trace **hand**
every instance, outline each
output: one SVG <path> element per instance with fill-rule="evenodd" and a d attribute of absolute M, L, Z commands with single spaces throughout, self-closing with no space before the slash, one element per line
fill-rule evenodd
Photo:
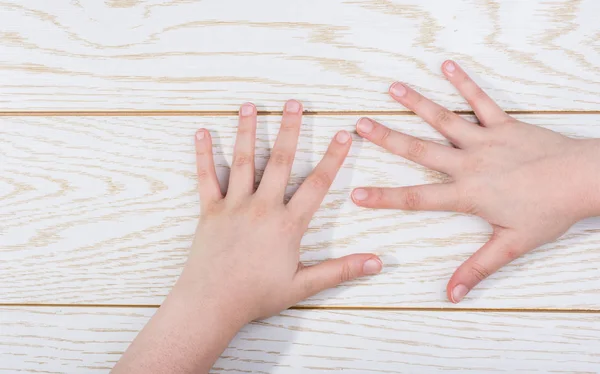
<path fill-rule="evenodd" d="M 357 277 L 378 273 L 383 265 L 377 256 L 369 254 L 356 254 L 306 267 L 299 262 L 300 241 L 313 215 L 319 207 L 347 154 L 351 145 L 351 135 L 344 131 L 338 132 L 321 161 L 288 203 L 284 205 L 284 196 L 296 150 L 302 117 L 302 105 L 296 101 L 287 101 L 279 133 L 258 190 L 254 191 L 254 156 L 257 115 L 255 106 L 247 103 L 241 107 L 239 123 L 228 190 L 225 198 L 221 193 L 213 162 L 211 137 L 208 131 L 201 129 L 196 134 L 197 173 L 202 213 L 190 254 L 181 276 L 162 305 L 127 350 L 114 369 L 112 373 L 190 373 L 207 372 L 240 328 L 253 320 L 273 315 L 318 292 Z"/>
<path fill-rule="evenodd" d="M 322 160 L 286 205 L 284 196 L 296 150 L 302 118 L 302 105 L 296 101 L 288 101 L 285 106 L 281 127 L 259 187 L 255 193 L 254 151 L 256 128 L 256 108 L 251 103 L 241 106 L 239 124 L 232 164 L 228 191 L 224 198 L 221 194 L 213 163 L 210 134 L 204 129 L 196 133 L 196 147 L 199 189 L 203 214 L 198 226 L 190 257 L 181 278 L 190 280 L 199 293 L 219 296 L 227 307 L 243 312 L 242 321 L 246 322 L 273 315 L 318 292 L 357 277 L 377 273 L 381 270 L 382 262 L 373 254 L 356 254 L 305 268 L 299 261 L 299 250 L 301 239 L 348 153 L 352 143 L 350 134 L 344 131 L 337 132 Z"/>
<path fill-rule="evenodd" d="M 480 125 L 468 121 L 429 100 L 400 82 L 390 86 L 390 93 L 393 98 L 417 114 L 447 138 L 455 147 L 424 141 L 390 129 L 366 118 L 359 120 L 357 127 L 359 135 L 392 152 L 429 168 L 448 174 L 452 181 L 445 183 L 397 188 L 360 188 L 353 191 L 353 201 L 362 207 L 413 210 L 453 211 L 480 216 L 491 224 L 493 233 L 489 241 L 457 269 L 447 285 L 447 296 L 454 303 L 460 302 L 473 287 L 506 264 L 541 245 L 555 240 L 567 231 L 578 220 L 598 214 L 598 168 L 594 166 L 600 156 L 598 140 L 575 140 L 549 130 L 518 121 L 507 114 L 478 87 L 456 63 L 447 60 L 443 65 L 444 74 L 471 106 L 480 121 Z"/>

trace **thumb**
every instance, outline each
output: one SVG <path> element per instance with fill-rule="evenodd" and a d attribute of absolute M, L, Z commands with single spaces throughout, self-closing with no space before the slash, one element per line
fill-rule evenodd
<path fill-rule="evenodd" d="M 303 300 L 322 291 L 336 286 L 341 283 L 363 276 L 376 274 L 380 272 L 382 268 L 382 262 L 376 255 L 370 254 L 354 254 L 340 258 L 328 260 L 319 264 L 302 268 L 296 275 L 294 281 L 294 293 L 297 301 Z"/>
<path fill-rule="evenodd" d="M 447 296 L 450 301 L 454 303 L 460 302 L 475 286 L 505 265 L 527 252 L 531 248 L 514 233 L 509 231 L 495 231 L 490 240 L 459 267 L 455 272 L 448 283 L 447 288 Z"/>

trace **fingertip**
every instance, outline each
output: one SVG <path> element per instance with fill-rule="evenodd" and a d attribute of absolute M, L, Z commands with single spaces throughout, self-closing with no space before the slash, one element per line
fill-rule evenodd
<path fill-rule="evenodd" d="M 199 142 L 201 142 L 208 138 L 208 131 L 205 129 L 198 129 L 195 135 L 196 140 Z"/>
<path fill-rule="evenodd" d="M 401 98 L 406 95 L 407 91 L 407 90 L 406 86 L 402 83 L 398 82 L 394 82 L 389 88 L 389 94 L 395 98 Z"/>
<path fill-rule="evenodd" d="M 451 60 L 446 60 L 442 65 L 442 69 L 444 73 L 451 75 L 452 74 L 456 71 L 457 67 L 457 63 Z"/>
<path fill-rule="evenodd" d="M 457 284 L 447 289 L 448 298 L 452 303 L 456 304 L 462 301 L 464 298 L 469 292 L 470 291 L 468 287 L 462 284 Z"/>
<path fill-rule="evenodd" d="M 358 133 L 362 135 L 366 135 L 370 133 L 373 130 L 374 126 L 373 121 L 368 118 L 364 117 L 362 117 L 357 121 L 356 128 Z"/>
<path fill-rule="evenodd" d="M 365 261 L 363 265 L 363 273 L 366 275 L 374 275 L 380 273 L 383 267 L 383 262 L 378 256 L 374 255 L 373 256 Z"/>
<path fill-rule="evenodd" d="M 364 202 L 368 199 L 369 195 L 369 193 L 367 189 L 363 188 L 358 188 L 354 189 L 351 195 L 352 199 L 356 205 L 364 205 Z"/>
<path fill-rule="evenodd" d="M 302 113 L 303 109 L 303 107 L 302 103 L 296 100 L 292 99 L 287 101 L 284 108 L 286 113 L 293 114 L 297 114 Z"/>
<path fill-rule="evenodd" d="M 351 136 L 347 131 L 343 130 L 341 131 L 340 131 L 336 134 L 335 139 L 339 144 L 346 144 L 351 143 L 352 139 L 351 140 Z"/>
<path fill-rule="evenodd" d="M 240 116 L 250 116 L 256 114 L 257 110 L 255 105 L 254 104 L 250 102 L 245 102 L 247 103 L 242 104 L 239 111 Z"/>

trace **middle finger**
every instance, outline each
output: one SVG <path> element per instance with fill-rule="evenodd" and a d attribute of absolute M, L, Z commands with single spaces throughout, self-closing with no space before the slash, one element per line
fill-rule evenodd
<path fill-rule="evenodd" d="M 285 105 L 281 124 L 279 132 L 261 181 L 257 194 L 263 195 L 267 198 L 282 202 L 288 182 L 292 166 L 296 151 L 302 118 L 302 104 L 295 100 L 289 100 Z"/>

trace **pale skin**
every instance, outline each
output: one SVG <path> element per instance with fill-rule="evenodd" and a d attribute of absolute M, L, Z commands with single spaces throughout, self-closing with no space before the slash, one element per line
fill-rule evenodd
<path fill-rule="evenodd" d="M 373 254 L 355 254 L 305 267 L 300 261 L 300 241 L 313 215 L 320 205 L 349 151 L 352 141 L 349 133 L 341 131 L 336 134 L 321 161 L 288 202 L 284 204 L 284 193 L 287 186 L 296 149 L 302 118 L 302 104 L 292 99 L 286 103 L 279 133 L 258 189 L 254 191 L 255 181 L 254 155 L 257 116 L 255 106 L 248 103 L 241 107 L 227 196 L 222 195 L 214 166 L 210 133 L 205 128 L 198 131 L 195 138 L 198 182 L 202 213 L 188 260 L 180 278 L 161 307 L 136 338 L 115 367 L 112 373 L 207 373 L 238 330 L 251 321 L 271 316 L 323 290 L 358 277 L 380 273 L 382 266 L 381 260 Z"/>
<path fill-rule="evenodd" d="M 489 222 L 494 231 L 489 241 L 460 266 L 448 282 L 447 295 L 450 301 L 458 303 L 480 282 L 513 260 L 542 245 L 556 240 L 579 220 L 600 214 L 598 199 L 600 185 L 598 176 L 600 155 L 600 142 L 595 139 L 579 140 L 570 138 L 546 129 L 521 122 L 508 115 L 453 61 L 446 61 L 442 66 L 443 73 L 472 107 L 481 124 L 470 122 L 427 99 L 404 84 L 397 82 L 390 87 L 390 94 L 398 102 L 413 111 L 448 139 L 455 147 L 422 140 L 390 129 L 370 119 L 363 118 L 356 124 L 359 135 L 397 155 L 448 175 L 451 180 L 445 183 L 395 188 L 360 187 L 354 190 L 352 196 L 355 203 L 363 207 L 410 210 L 427 210 L 452 211 L 479 216 Z"/>
<path fill-rule="evenodd" d="M 163 304 L 137 337 L 114 368 L 112 373 L 207 373 L 230 341 L 244 325 L 254 320 L 269 317 L 321 291 L 357 277 L 378 274 L 382 268 L 382 261 L 374 254 L 356 254 L 306 267 L 300 261 L 300 241 L 351 147 L 351 136 L 343 130 L 336 134 L 322 160 L 286 205 L 284 197 L 298 140 L 303 105 L 291 99 L 285 105 L 279 134 L 259 187 L 255 190 L 254 152 L 256 132 L 256 107 L 245 103 L 241 109 L 229 184 L 225 197 L 221 192 L 215 171 L 210 133 L 202 128 L 195 135 L 198 182 L 202 213 L 188 260 L 181 276 Z M 413 210 L 453 211 L 480 216 L 492 225 L 493 234 L 488 242 L 455 271 L 446 288 L 449 301 L 458 303 L 480 282 L 516 258 L 561 236 L 577 221 L 600 214 L 600 181 L 597 162 L 600 158 L 600 141 L 572 139 L 551 131 L 516 120 L 505 113 L 477 86 L 455 62 L 446 61 L 441 70 L 471 105 L 481 124 L 472 123 L 432 102 L 402 83 L 395 83 L 389 88 L 392 97 L 420 116 L 448 139 L 455 147 L 421 140 L 390 129 L 370 119 L 363 118 L 356 124 L 359 135 L 395 154 L 449 175 L 449 183 L 395 188 L 360 187 L 353 191 L 352 200 L 361 207 Z"/>

